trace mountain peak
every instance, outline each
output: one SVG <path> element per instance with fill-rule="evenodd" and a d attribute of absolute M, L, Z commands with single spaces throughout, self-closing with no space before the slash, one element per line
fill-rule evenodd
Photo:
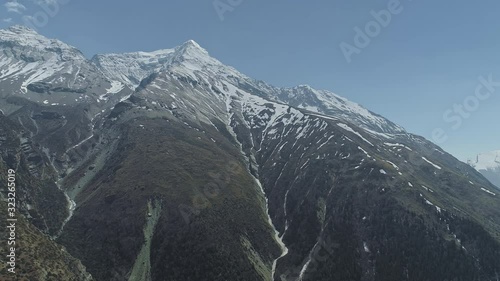
<path fill-rule="evenodd" d="M 295 87 L 294 88 L 298 89 L 313 90 L 313 88 L 309 85 L 305 84 L 301 84 Z"/>
<path fill-rule="evenodd" d="M 23 25 L 13 25 L 9 27 L 6 29 L 14 33 L 18 34 L 29 33 L 34 34 L 38 34 L 35 30 Z"/>
<path fill-rule="evenodd" d="M 218 75 L 229 76 L 246 77 L 233 68 L 225 65 L 216 59 L 211 57 L 207 51 L 194 40 L 189 40 L 172 49 L 165 49 L 149 52 L 137 52 L 117 54 L 102 54 L 94 56 L 92 62 L 99 67 L 110 80 L 119 81 L 127 85 L 131 88 L 136 88 L 143 79 L 156 72 L 160 72 L 167 69 L 174 70 L 178 73 L 195 77 L 194 72 L 200 72 L 204 71 L 206 75 L 214 77 Z"/>
<path fill-rule="evenodd" d="M 40 34 L 36 31 L 28 27 L 21 25 L 13 25 L 8 28 L 4 29 L 0 29 L 0 43 L 7 42 L 13 43 L 18 46 L 25 47 L 35 50 L 51 50 L 58 49 L 62 50 L 66 53 L 76 55 L 81 60 L 84 56 L 78 49 L 59 40 L 55 39 L 51 39 L 44 36 Z"/>
<path fill-rule="evenodd" d="M 208 57 L 209 55 L 207 51 L 203 48 L 196 42 L 193 40 L 188 40 L 174 50 L 176 50 L 176 57 L 181 58 L 181 57 L 185 59 L 188 58 L 201 58 Z"/>
<path fill-rule="evenodd" d="M 180 46 L 182 46 L 194 48 L 203 49 L 197 42 L 191 39 L 185 42 Z"/>
<path fill-rule="evenodd" d="M 0 29 L 0 40 L 3 41 L 15 41 L 19 42 L 24 41 L 28 38 L 34 39 L 35 38 L 39 40 L 50 40 L 39 34 L 34 30 L 28 27 L 21 25 L 14 25 L 4 29 Z"/>

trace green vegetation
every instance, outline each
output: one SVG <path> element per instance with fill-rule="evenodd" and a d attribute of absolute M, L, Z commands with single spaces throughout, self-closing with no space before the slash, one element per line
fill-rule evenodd
<path fill-rule="evenodd" d="M 35 280 L 56 281 L 64 280 L 73 281 L 88 281 L 93 280 L 89 274 L 85 271 L 85 267 L 78 260 L 73 257 L 62 247 L 51 240 L 47 235 L 43 233 L 21 214 L 17 212 L 16 233 L 16 275 L 7 272 L 7 265 L 4 261 L 0 265 L 0 279 L 8 281 L 31 281 Z M 2 238 L 7 237 L 6 229 L 7 207 L 6 202 L 0 199 L 0 235 L 2 241 L 6 241 Z M 6 183 L 6 167 L 2 161 L 0 161 L 0 183 Z M 22 176 L 22 173 L 16 173 L 18 181 L 16 182 L 22 186 L 27 183 L 22 180 L 27 176 Z M 7 255 L 6 244 L 2 243 L 2 247 L 0 247 L 0 253 L 3 258 Z M 3 195 L 5 190 L 1 190 Z"/>
<path fill-rule="evenodd" d="M 261 280 L 266 271 L 263 267 L 271 268 L 272 261 L 281 253 L 272 236 L 272 231 L 267 222 L 262 194 L 245 168 L 238 150 L 232 143 L 210 126 L 200 127 L 199 131 L 188 129 L 187 125 L 163 118 L 141 118 L 129 120 L 121 125 L 121 139 L 117 149 L 91 182 L 83 188 L 77 199 L 78 208 L 59 240 L 72 253 L 82 261 L 97 280 L 122 280 L 130 270 L 144 242 L 143 229 L 148 200 L 161 200 L 163 207 L 152 239 L 151 252 L 152 278 L 162 280 L 166 275 L 171 280 Z M 251 242 L 251 250 L 242 240 Z"/>

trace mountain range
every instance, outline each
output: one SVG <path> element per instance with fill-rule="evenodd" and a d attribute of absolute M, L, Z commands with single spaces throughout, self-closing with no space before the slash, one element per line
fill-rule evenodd
<path fill-rule="evenodd" d="M 212 57 L 192 39 L 175 48 L 148 52 L 97 55 L 89 60 L 77 49 L 58 40 L 47 38 L 26 27 L 14 26 L 0 31 L 0 182 L 6 182 L 8 168 L 17 170 L 19 233 L 30 233 L 30 243 L 19 236 L 19 266 L 16 280 L 243 280 L 247 281 L 406 280 L 498 280 L 500 271 L 500 195 L 496 187 L 472 167 L 459 161 L 436 145 L 377 114 L 334 93 L 304 85 L 284 89 L 249 77 Z M 9 278 L 6 264 L 1 263 L 0 274 Z M 8 210 L 2 199 L 0 210 Z M 8 237 L 3 227 L 0 236 Z"/>

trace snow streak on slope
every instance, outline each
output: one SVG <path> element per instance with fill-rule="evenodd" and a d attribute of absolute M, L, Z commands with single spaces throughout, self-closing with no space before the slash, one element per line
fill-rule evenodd
<path fill-rule="evenodd" d="M 406 131 L 401 127 L 378 115 L 370 111 L 358 104 L 337 95 L 329 91 L 321 90 L 317 90 L 307 85 L 302 85 L 291 88 L 277 88 L 258 81 L 258 85 L 263 88 L 266 93 L 272 98 L 286 103 L 296 107 L 323 114 L 337 117 L 362 128 L 373 134 L 390 138 L 399 135 L 405 135 Z"/>
<path fill-rule="evenodd" d="M 265 199 L 265 211 L 267 215 L 269 225 L 271 226 L 274 233 L 273 237 L 280 247 L 282 251 L 281 255 L 273 261 L 271 272 L 270 280 L 274 280 L 275 273 L 278 260 L 288 254 L 288 249 L 284 243 L 277 230 L 269 213 L 269 201 L 267 197 L 264 189 L 259 179 L 250 173 L 254 179 L 260 190 L 262 194 Z M 238 142 L 238 139 L 234 131 L 231 126 L 231 118 L 234 113 L 232 113 L 233 110 L 231 105 L 232 103 L 232 99 L 239 98 L 238 93 L 242 93 L 232 85 L 230 83 L 227 87 L 229 92 L 226 97 L 226 104 L 228 116 L 228 127 L 230 131 L 234 138 L 239 144 L 241 150 L 241 143 Z M 246 159 L 249 165 L 251 164 L 250 159 L 241 151 L 242 154 Z M 251 96 L 246 93 L 244 95 L 245 98 L 249 98 Z"/>
<path fill-rule="evenodd" d="M 353 129 L 347 125 L 342 123 L 337 123 L 337 125 L 345 130 L 350 132 L 356 135 L 364 141 L 368 143 L 369 145 L 374 146 L 374 145 L 360 134 Z"/>

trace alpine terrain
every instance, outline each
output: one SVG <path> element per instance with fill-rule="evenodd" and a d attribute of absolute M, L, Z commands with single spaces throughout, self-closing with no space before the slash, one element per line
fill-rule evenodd
<path fill-rule="evenodd" d="M 95 55 L 90 61 L 77 49 L 58 40 L 48 39 L 25 27 L 15 26 L 0 31 L 0 143 L 1 221 L 6 223 L 7 169 L 16 170 L 18 226 L 16 276 L 12 276 L 6 263 L 0 264 L 0 276 L 14 280 L 52 280 L 287 281 L 367 280 L 388 281 L 500 280 L 500 192 L 480 173 L 422 137 L 412 134 L 396 124 L 336 94 L 302 85 L 291 88 L 279 88 L 251 78 L 213 58 L 193 40 L 175 48 L 149 52 Z M 2 226 L 0 237 L 7 237 L 6 228 Z M 4 258 L 7 247 L 0 247 Z"/>

